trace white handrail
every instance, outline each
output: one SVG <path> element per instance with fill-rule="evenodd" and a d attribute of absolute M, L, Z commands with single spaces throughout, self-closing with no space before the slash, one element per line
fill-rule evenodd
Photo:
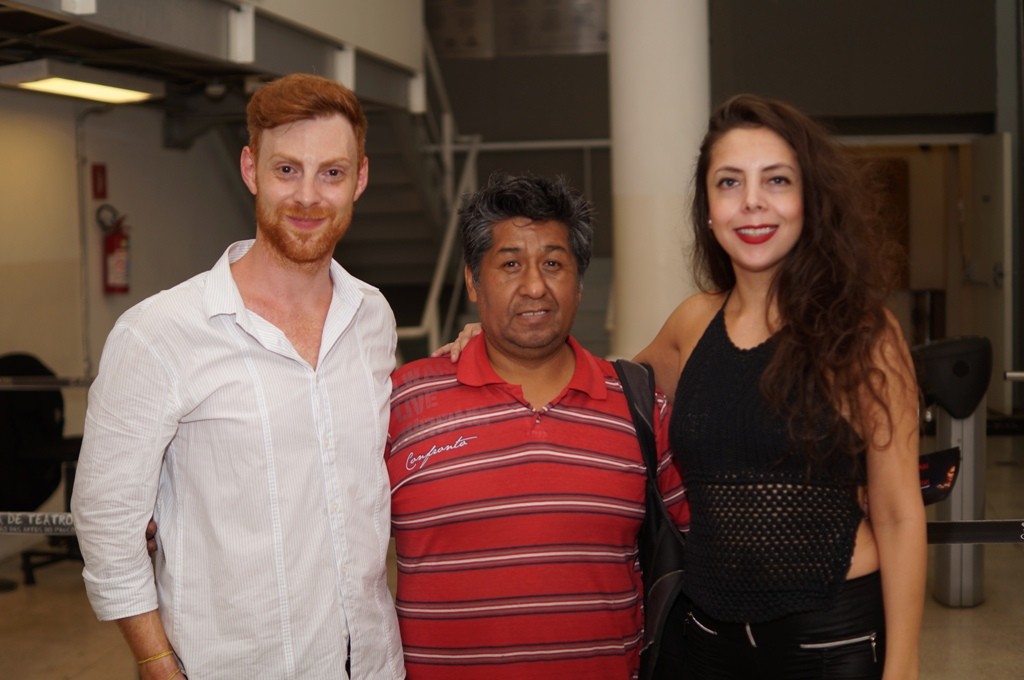
<path fill-rule="evenodd" d="M 443 332 L 447 337 L 451 334 L 457 307 L 461 299 L 461 272 L 455 271 L 453 291 L 442 327 L 439 312 L 445 277 L 455 254 L 458 224 L 458 210 L 465 196 L 477 189 L 477 161 L 481 140 L 480 136 L 459 136 L 440 68 L 432 48 L 429 35 L 424 36 L 425 65 L 428 87 L 432 86 L 439 108 L 439 130 L 432 130 L 429 124 L 432 120 L 431 97 L 427 97 L 428 134 L 432 131 L 440 137 L 437 143 L 427 144 L 422 150 L 438 154 L 443 172 L 442 194 L 448 215 L 439 255 L 432 277 L 420 322 L 417 326 L 404 326 L 397 329 L 398 339 L 417 339 L 426 338 L 430 349 L 437 348 Z M 457 145 L 466 154 L 457 186 L 455 182 Z"/>
<path fill-rule="evenodd" d="M 476 189 L 477 175 L 476 164 L 478 153 L 478 145 L 471 145 L 464 163 L 453 207 L 449 214 L 437 264 L 435 268 L 420 324 L 412 327 L 401 327 L 397 329 L 399 339 L 412 339 L 427 338 L 430 349 L 436 348 L 440 344 L 441 330 L 438 312 L 445 275 L 449 267 L 455 248 L 458 224 L 458 210 L 464 197 Z M 471 138 L 479 143 L 479 136 Z M 454 318 L 449 313 L 448 318 Z M 456 303 L 453 299 L 452 306 Z"/>

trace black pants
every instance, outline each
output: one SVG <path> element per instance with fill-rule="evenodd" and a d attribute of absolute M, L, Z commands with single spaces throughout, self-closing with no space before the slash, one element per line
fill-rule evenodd
<path fill-rule="evenodd" d="M 686 680 L 746 680 L 750 678 L 777 678 L 781 680 L 875 680 L 881 679 L 885 655 L 885 629 L 880 576 L 876 573 L 846 581 L 834 607 L 826 611 L 798 613 L 765 623 L 750 624 L 715 621 L 681 597 L 681 606 L 686 608 L 683 646 L 672 651 L 682 656 Z"/>

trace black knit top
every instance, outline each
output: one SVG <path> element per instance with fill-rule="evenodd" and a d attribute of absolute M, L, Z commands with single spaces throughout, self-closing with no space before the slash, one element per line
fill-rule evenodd
<path fill-rule="evenodd" d="M 682 467 L 692 511 L 686 550 L 684 591 L 699 608 L 721 621 L 763 622 L 795 612 L 825 609 L 833 605 L 851 562 L 857 529 L 863 515 L 856 496 L 857 486 L 863 483 L 863 456 L 836 456 L 839 460 L 808 466 L 805 454 L 793 453 L 784 419 L 772 410 L 760 393 L 759 381 L 776 345 L 772 339 L 748 351 L 735 347 L 727 335 L 722 309 L 715 316 L 690 357 L 678 383 L 670 430 L 671 442 Z"/>

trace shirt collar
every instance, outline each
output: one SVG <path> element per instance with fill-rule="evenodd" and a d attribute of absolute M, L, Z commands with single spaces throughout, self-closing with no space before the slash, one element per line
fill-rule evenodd
<path fill-rule="evenodd" d="M 231 244 L 218 260 L 208 274 L 204 294 L 204 310 L 208 318 L 223 314 L 233 314 L 237 317 L 244 315 L 245 306 L 231 272 L 230 265 L 248 252 L 254 244 L 255 239 L 249 239 Z"/>
<path fill-rule="evenodd" d="M 247 253 L 255 242 L 255 238 L 232 243 L 226 250 L 209 272 L 204 293 L 204 309 L 208 318 L 223 314 L 234 314 L 238 320 L 246 317 L 246 310 L 240 293 L 231 272 L 231 265 Z M 333 289 L 332 311 L 336 308 L 342 310 L 342 315 L 347 319 L 359 306 L 363 296 L 361 288 L 366 286 L 351 276 L 332 258 L 330 265 L 330 273 Z"/>
<path fill-rule="evenodd" d="M 507 384 L 494 370 L 488 358 L 483 333 L 470 340 L 464 349 L 459 360 L 456 376 L 460 383 L 470 386 L 478 387 L 490 384 Z M 566 340 L 575 355 L 575 370 L 566 389 L 586 393 L 590 398 L 604 400 L 607 396 L 607 389 L 604 376 L 595 357 L 582 346 L 570 335 Z"/>

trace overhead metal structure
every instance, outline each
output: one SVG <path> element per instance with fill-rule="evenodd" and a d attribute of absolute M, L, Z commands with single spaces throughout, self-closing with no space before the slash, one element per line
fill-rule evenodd
<path fill-rule="evenodd" d="M 250 2 L 222 0 L 0 0 L 0 66 L 44 59 L 60 61 L 161 81 L 166 85 L 166 98 L 143 105 L 164 109 L 167 116 L 165 140 L 169 147 L 184 147 L 210 127 L 223 123 L 241 123 L 249 94 L 262 82 L 293 71 L 313 72 L 351 86 L 367 107 L 417 110 L 420 73 L 260 10 Z"/>

